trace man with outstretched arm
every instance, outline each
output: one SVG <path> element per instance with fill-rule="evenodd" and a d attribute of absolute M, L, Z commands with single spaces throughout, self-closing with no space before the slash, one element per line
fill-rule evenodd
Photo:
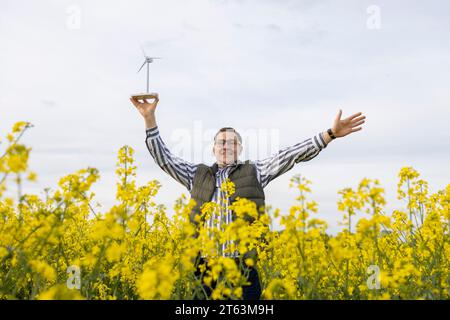
<path fill-rule="evenodd" d="M 341 120 L 342 110 L 339 111 L 334 120 L 332 127 L 298 143 L 280 150 L 276 153 L 262 160 L 241 162 L 239 158 L 242 151 L 242 139 L 240 135 L 234 128 L 228 127 L 221 128 L 214 136 L 214 142 L 213 151 L 216 161 L 213 165 L 195 164 L 180 158 L 170 152 L 160 135 L 156 121 L 155 112 L 159 99 L 158 94 L 153 94 L 153 103 L 146 100 L 140 101 L 134 98 L 129 98 L 133 104 L 144 118 L 146 129 L 146 145 L 151 155 L 159 167 L 188 189 L 192 197 L 197 203 L 191 215 L 191 222 L 195 223 L 194 216 L 201 213 L 200 208 L 206 202 L 213 201 L 221 204 L 224 198 L 231 204 L 238 197 L 248 199 L 255 202 L 260 213 L 264 210 L 265 200 L 264 189 L 269 182 L 290 170 L 297 163 L 308 161 L 314 158 L 334 139 L 343 137 L 362 129 L 361 125 L 365 122 L 361 111 Z M 257 268 L 250 268 L 249 281 L 251 285 L 243 287 L 243 300 L 249 300 L 260 299 L 261 289 Z M 224 193 L 219 187 L 228 177 L 235 185 L 235 193 L 227 200 Z M 223 219 L 217 223 L 226 224 L 233 220 L 233 212 L 225 207 L 226 212 L 222 215 Z M 239 252 L 230 253 L 226 249 L 229 243 L 225 243 L 219 250 L 223 256 L 239 257 Z M 208 221 L 204 221 L 206 228 L 215 226 L 213 218 Z M 205 288 L 208 295 L 212 294 L 210 288 Z M 256 253 L 254 251 L 245 254 Z"/>

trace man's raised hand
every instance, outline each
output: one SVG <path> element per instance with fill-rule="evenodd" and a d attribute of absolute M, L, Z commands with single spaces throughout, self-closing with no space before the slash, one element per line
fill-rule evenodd
<path fill-rule="evenodd" d="M 332 129 L 333 134 L 337 137 L 343 137 L 351 133 L 358 131 L 362 129 L 361 125 L 364 123 L 365 116 L 362 116 L 361 112 L 356 113 L 344 119 L 341 119 L 342 113 L 340 109 L 334 121 Z"/>
<path fill-rule="evenodd" d="M 146 119 L 150 117 L 154 116 L 155 111 L 158 103 L 159 101 L 159 97 L 157 93 L 153 93 L 151 97 L 153 98 L 153 102 L 150 102 L 146 99 L 138 99 L 134 97 L 130 97 L 130 100 L 133 104 L 138 110 L 142 116 Z"/>

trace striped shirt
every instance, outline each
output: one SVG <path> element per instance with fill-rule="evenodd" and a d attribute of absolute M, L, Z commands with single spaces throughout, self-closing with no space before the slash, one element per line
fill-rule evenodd
<path fill-rule="evenodd" d="M 255 166 L 258 181 L 263 188 L 267 186 L 269 182 L 290 170 L 296 163 L 308 161 L 316 157 L 321 150 L 327 146 L 322 133 L 319 133 L 314 136 L 296 144 L 282 149 L 267 158 L 249 162 Z M 191 191 L 196 170 L 198 165 L 185 160 L 171 153 L 160 136 L 158 126 L 146 130 L 146 145 L 151 155 L 159 167 L 184 186 Z M 231 222 L 232 214 L 228 209 L 229 201 L 220 187 L 224 181 L 228 178 L 230 169 L 238 164 L 243 162 L 239 161 L 218 169 L 216 176 L 216 187 L 211 201 L 218 203 L 225 203 L 225 212 L 216 212 L 218 219 L 215 219 L 214 215 L 206 222 L 205 226 L 210 228 L 214 227 L 221 228 L 225 225 Z M 229 254 L 225 252 L 231 242 L 227 242 L 219 248 L 219 254 L 225 256 L 238 256 L 237 252 Z M 218 224 L 214 221 L 218 220 Z"/>

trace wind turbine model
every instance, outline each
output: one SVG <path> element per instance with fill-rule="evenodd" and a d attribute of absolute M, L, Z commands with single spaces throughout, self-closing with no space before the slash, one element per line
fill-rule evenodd
<path fill-rule="evenodd" d="M 143 48 L 141 46 L 145 59 L 141 67 L 139 68 L 138 73 L 141 71 L 145 64 L 146 66 L 147 64 L 147 79 L 146 92 L 144 93 L 132 95 L 133 98 L 140 99 L 146 99 L 155 98 L 155 93 L 150 93 L 149 90 L 149 67 L 150 63 L 154 62 L 154 59 L 163 59 L 160 57 L 151 57 L 147 56 Z"/>

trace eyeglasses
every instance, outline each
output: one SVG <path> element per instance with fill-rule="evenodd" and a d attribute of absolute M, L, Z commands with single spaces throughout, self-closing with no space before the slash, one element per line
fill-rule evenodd
<path fill-rule="evenodd" d="M 237 144 L 239 144 L 239 142 L 234 139 L 225 140 L 223 139 L 219 139 L 215 141 L 215 144 L 219 146 L 223 146 L 222 147 L 226 144 L 228 146 L 233 146 Z"/>

